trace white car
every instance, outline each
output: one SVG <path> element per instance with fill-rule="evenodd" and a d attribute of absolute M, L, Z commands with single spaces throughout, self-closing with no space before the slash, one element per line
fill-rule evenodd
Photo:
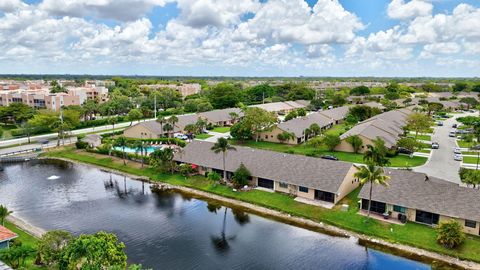
<path fill-rule="evenodd" d="M 188 138 L 189 137 L 184 134 L 180 133 L 175 133 L 174 135 L 174 139 L 175 138 L 183 140 L 187 140 Z"/>
<path fill-rule="evenodd" d="M 463 161 L 463 159 L 462 155 L 458 154 L 455 154 L 454 156 L 454 160 L 457 161 Z"/>
<path fill-rule="evenodd" d="M 461 153 L 461 149 L 457 147 L 458 148 L 454 148 L 454 154 L 460 155 Z"/>

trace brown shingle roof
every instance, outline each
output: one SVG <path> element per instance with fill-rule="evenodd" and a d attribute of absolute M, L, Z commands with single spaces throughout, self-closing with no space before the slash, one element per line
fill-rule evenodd
<path fill-rule="evenodd" d="M 432 177 L 425 181 L 425 174 L 402 170 L 386 169 L 386 175 L 390 176 L 389 186 L 374 185 L 372 195 L 372 200 L 378 201 L 401 206 L 458 218 L 480 221 L 480 191 L 465 187 L 461 187 L 457 184 Z M 360 198 L 368 199 L 369 195 L 369 185 L 365 185 L 362 189 L 359 195 Z"/>
<path fill-rule="evenodd" d="M 316 158 L 282 153 L 239 146 L 235 146 L 236 150 L 227 152 L 226 167 L 227 171 L 235 171 L 242 163 L 246 166 L 253 176 L 299 185 L 329 192 L 336 193 L 353 164 L 344 162 L 327 160 Z M 216 154 L 210 149 L 214 144 L 210 142 L 200 141 L 193 141 L 186 146 L 183 151 L 175 155 L 175 160 L 186 163 L 222 170 L 222 153 Z"/>
<path fill-rule="evenodd" d="M 277 127 L 282 130 L 289 132 L 293 132 L 297 138 L 303 137 L 305 129 L 309 128 L 312 124 L 316 123 L 322 128 L 332 124 L 332 121 L 328 118 L 324 116 L 319 113 L 312 113 L 304 117 L 297 118 L 278 124 Z"/>
<path fill-rule="evenodd" d="M 238 108 L 229 108 L 225 109 L 222 109 L 199 113 L 198 115 L 206 119 L 210 122 L 216 123 L 218 122 L 227 121 L 231 120 L 230 113 L 235 112 L 233 113 L 237 113 L 241 118 L 243 116 L 243 112 Z"/>
<path fill-rule="evenodd" d="M 331 120 L 336 121 L 342 120 L 346 117 L 349 111 L 350 106 L 341 106 L 343 107 L 339 107 L 323 111 L 318 112 L 323 115 L 329 119 L 333 119 Z"/>

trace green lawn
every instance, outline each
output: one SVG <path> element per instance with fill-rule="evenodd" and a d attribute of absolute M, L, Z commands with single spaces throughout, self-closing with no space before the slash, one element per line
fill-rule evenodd
<path fill-rule="evenodd" d="M 351 128 L 344 123 L 340 124 L 338 124 L 333 126 L 329 129 L 325 131 L 325 134 L 331 134 L 340 136 L 340 135 L 344 133 L 350 129 Z"/>
<path fill-rule="evenodd" d="M 306 144 L 295 145 L 279 144 L 281 143 L 247 141 L 243 142 L 232 140 L 232 143 L 235 144 L 256 148 L 281 152 L 287 153 L 296 154 L 319 157 L 322 155 L 333 155 L 340 159 L 339 160 L 356 163 L 363 163 L 363 155 L 359 154 L 344 152 L 332 152 L 327 149 L 323 147 L 317 149 Z M 390 167 L 413 167 L 423 165 L 427 161 L 427 157 L 417 157 L 415 156 L 411 158 L 405 155 L 398 155 L 390 159 Z"/>
<path fill-rule="evenodd" d="M 226 133 L 230 131 L 230 127 L 226 126 L 224 127 L 216 127 L 210 131 L 214 132 L 221 133 Z"/>
<path fill-rule="evenodd" d="M 464 148 L 469 148 L 475 145 L 477 143 L 473 142 L 467 142 L 463 140 L 457 140 L 457 145 L 458 143 L 459 147 Z"/>
<path fill-rule="evenodd" d="M 37 243 L 38 243 L 38 239 L 20 229 L 13 224 L 7 221 L 5 223 L 5 227 L 16 233 L 18 236 L 17 240 L 20 240 L 23 246 L 28 246 L 36 249 Z M 44 267 L 34 265 L 35 257 L 35 255 L 31 255 L 26 261 L 26 268 L 29 269 L 46 269 L 48 268 Z"/>
<path fill-rule="evenodd" d="M 411 222 L 405 225 L 388 224 L 374 220 L 365 223 L 365 217 L 357 214 L 358 208 L 358 189 L 347 196 L 339 205 L 344 203 L 350 206 L 347 212 L 341 211 L 338 206 L 330 210 L 296 202 L 293 197 L 279 193 L 272 193 L 255 190 L 247 192 L 235 192 L 226 186 L 215 184 L 200 176 L 186 178 L 179 175 L 161 174 L 151 168 L 140 168 L 129 165 L 125 166 L 120 162 L 116 162 L 110 157 L 100 157 L 85 152 L 75 153 L 73 148 L 67 148 L 66 150 L 46 153 L 45 156 L 60 157 L 83 162 L 98 165 L 141 176 L 146 176 L 155 181 L 159 181 L 176 185 L 180 185 L 205 191 L 281 211 L 295 216 L 304 217 L 318 222 L 322 222 L 350 230 L 384 239 L 391 242 L 397 242 L 464 259 L 480 262 L 480 237 L 469 236 L 461 247 L 455 250 L 446 249 L 436 243 L 436 232 L 430 227 Z"/>
<path fill-rule="evenodd" d="M 423 153 L 429 153 L 427 154 L 431 153 L 431 149 L 422 149 L 418 150 L 418 152 Z"/>
<path fill-rule="evenodd" d="M 463 157 L 463 163 L 476 164 L 477 162 L 477 157 Z"/>
<path fill-rule="evenodd" d="M 201 134 L 195 135 L 195 138 L 198 139 L 202 140 L 212 137 L 213 135 L 203 133 Z"/>
<path fill-rule="evenodd" d="M 467 155 L 473 155 L 477 156 L 478 152 L 472 151 L 462 151 L 462 154 Z"/>
<path fill-rule="evenodd" d="M 418 140 L 431 141 L 431 135 L 429 135 L 419 134 L 417 137 Z"/>

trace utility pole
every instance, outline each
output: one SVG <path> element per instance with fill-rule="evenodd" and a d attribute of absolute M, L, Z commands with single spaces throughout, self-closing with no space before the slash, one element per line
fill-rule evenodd
<path fill-rule="evenodd" d="M 262 95 L 262 104 L 266 103 L 264 102 L 265 98 L 265 94 L 263 90 Z"/>

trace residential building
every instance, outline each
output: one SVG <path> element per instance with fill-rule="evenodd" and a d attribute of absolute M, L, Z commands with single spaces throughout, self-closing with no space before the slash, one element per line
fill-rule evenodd
<path fill-rule="evenodd" d="M 311 157 L 288 154 L 239 146 L 235 146 L 236 150 L 226 154 L 225 168 L 227 172 L 227 176 L 230 180 L 235 170 L 242 164 L 251 172 L 250 184 L 268 190 L 285 193 L 310 201 L 317 201 L 331 205 L 335 204 L 360 185 L 354 177 L 356 169 L 351 163 L 327 160 Z M 200 175 L 212 171 L 223 174 L 223 153 L 214 153 L 211 149 L 214 144 L 210 142 L 194 140 L 185 147 L 182 152 L 175 155 L 174 160 L 180 163 L 191 164 Z"/>
<path fill-rule="evenodd" d="M 251 107 L 255 107 L 263 109 L 269 112 L 273 112 L 279 115 L 284 115 L 301 108 L 305 108 L 309 105 L 309 101 L 303 100 L 298 100 L 294 101 L 290 101 L 278 102 L 269 103 L 253 105 L 249 106 Z"/>
<path fill-rule="evenodd" d="M 14 239 L 18 237 L 18 235 L 5 227 L 4 227 L 0 225 L 0 250 L 2 249 L 9 248 L 9 242 Z"/>
<path fill-rule="evenodd" d="M 139 86 L 145 88 L 149 89 L 153 89 L 155 90 L 157 89 L 168 88 L 176 90 L 185 98 L 187 96 L 200 93 L 201 89 L 201 85 L 198 83 L 180 83 L 176 84 L 163 84 L 145 85 L 141 85 Z"/>
<path fill-rule="evenodd" d="M 343 106 L 339 107 L 326 110 L 320 111 L 318 113 L 329 119 L 334 124 L 338 124 L 342 122 L 345 119 L 349 112 L 350 106 Z"/>
<path fill-rule="evenodd" d="M 227 109 L 216 110 L 194 114 L 188 115 L 182 115 L 178 116 L 178 121 L 175 123 L 173 132 L 185 132 L 185 127 L 189 124 L 195 124 L 199 119 L 203 119 L 209 124 L 216 126 L 229 126 L 240 120 L 243 116 L 243 112 L 238 108 L 231 108 Z M 168 135 L 166 131 L 162 127 L 156 120 L 141 122 L 124 130 L 124 136 L 132 138 L 157 138 Z M 232 113 L 236 114 L 239 118 L 232 118 Z"/>
<path fill-rule="evenodd" d="M 347 138 L 351 136 L 356 135 L 362 139 L 363 143 L 360 150 L 361 153 L 366 152 L 366 145 L 373 145 L 373 140 L 380 138 L 385 142 L 385 146 L 389 148 L 394 148 L 404 132 L 403 128 L 406 124 L 406 119 L 413 111 L 404 107 L 403 109 L 399 109 L 390 111 L 380 114 L 361 122 L 340 136 L 341 142 L 335 149 L 338 151 L 347 152 L 354 152 L 353 147 L 347 142 Z"/>
<path fill-rule="evenodd" d="M 401 219 L 401 215 L 405 216 L 406 220 L 434 226 L 443 221 L 454 219 L 462 225 L 466 233 L 476 235 L 480 234 L 480 196 L 479 190 L 466 187 L 462 187 L 454 183 L 432 177 L 428 177 L 424 174 L 405 170 L 398 170 L 390 169 L 385 172 L 390 178 L 388 186 L 374 185 L 372 191 L 371 212 L 382 215 L 385 213 L 390 213 L 390 218 L 395 219 Z M 365 185 L 359 194 L 361 201 L 361 209 L 368 210 L 370 185 Z"/>
<path fill-rule="evenodd" d="M 313 124 L 317 124 L 321 129 L 327 129 L 334 124 L 333 120 L 323 115 L 319 112 L 315 112 L 302 117 L 295 118 L 288 121 L 282 122 L 276 125 L 271 131 L 263 132 L 259 135 L 259 140 L 272 142 L 279 143 L 296 144 L 300 144 L 304 142 L 309 139 L 305 134 L 305 130 Z M 278 135 L 285 132 L 292 133 L 294 136 L 294 138 L 284 141 L 278 139 Z"/>

